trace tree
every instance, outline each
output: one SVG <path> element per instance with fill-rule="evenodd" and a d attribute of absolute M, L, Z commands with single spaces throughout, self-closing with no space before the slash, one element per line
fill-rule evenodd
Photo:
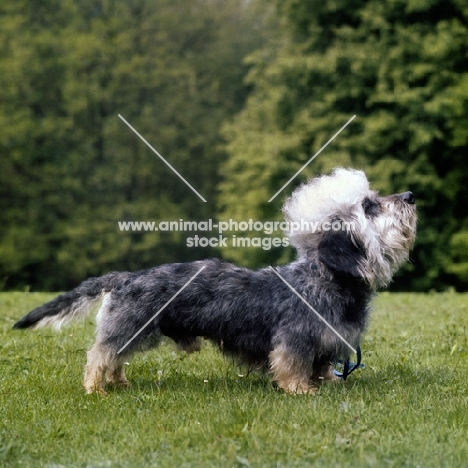
<path fill-rule="evenodd" d="M 7 1 L 0 8 L 0 108 L 2 169 L 0 175 L 0 255 L 2 259 L 0 277 L 7 288 L 29 287 L 52 290 L 69 288 L 86 277 L 118 269 L 141 269 L 161 262 L 190 260 L 208 253 L 186 247 L 180 233 L 121 233 L 117 221 L 142 220 L 205 219 L 212 216 L 215 202 L 218 166 L 222 158 L 220 128 L 221 122 L 239 110 L 248 91 L 242 81 L 246 68 L 241 59 L 262 40 L 248 6 L 241 1 L 130 0 L 125 2 L 85 0 Z M 147 147 L 119 118 L 120 113 L 209 201 L 204 203 L 166 166 Z"/>
<path fill-rule="evenodd" d="M 278 216 L 282 198 L 304 179 L 341 165 L 363 168 L 375 187 L 385 193 L 413 190 L 417 198 L 420 219 L 418 241 L 410 263 L 395 282 L 394 289 L 443 289 L 457 281 L 458 288 L 466 288 L 466 250 L 467 214 L 464 208 L 468 186 L 468 162 L 465 157 L 468 135 L 466 124 L 468 99 L 466 49 L 468 42 L 468 7 L 461 0 L 399 0 L 384 2 L 371 0 L 322 2 L 315 0 L 277 0 L 276 5 L 280 32 L 275 41 L 250 56 L 251 69 L 247 81 L 253 89 L 244 108 L 225 129 L 229 157 L 223 168 L 224 180 L 221 186 L 221 216 L 266 219 Z M 294 254 L 280 249 L 273 251 L 232 249 L 227 255 L 248 265 L 257 265 L 289 260 Z M 353 115 L 358 116 L 329 147 L 271 204 L 267 201 Z M 249 203 L 240 205 L 235 203 L 240 192 Z"/>

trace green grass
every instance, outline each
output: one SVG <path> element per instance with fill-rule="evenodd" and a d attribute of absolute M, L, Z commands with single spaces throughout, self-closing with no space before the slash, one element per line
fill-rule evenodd
<path fill-rule="evenodd" d="M 375 301 L 371 324 L 363 344 L 363 358 L 366 368 L 355 372 L 344 385 L 325 386 L 315 395 L 286 395 L 275 389 L 268 377 L 254 374 L 242 376 L 242 371 L 206 343 L 203 352 L 188 356 L 176 352 L 170 344 L 135 358 L 126 371 L 133 387 L 125 390 L 114 390 L 106 397 L 84 394 L 80 385 L 86 350 L 93 341 L 93 318 L 57 333 L 44 329 L 37 331 L 11 331 L 13 322 L 33 307 L 53 297 L 49 294 L 1 293 L 0 301 L 0 466 L 45 467 L 271 467 L 466 467 L 468 463 L 468 296 L 459 294 L 381 294 Z"/>

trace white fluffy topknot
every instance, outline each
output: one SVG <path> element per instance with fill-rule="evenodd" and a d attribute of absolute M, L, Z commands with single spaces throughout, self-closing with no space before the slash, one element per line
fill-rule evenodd
<path fill-rule="evenodd" d="M 328 220 L 333 216 L 342 213 L 349 214 L 351 206 L 361 202 L 370 193 L 369 183 L 363 171 L 352 169 L 336 168 L 331 175 L 326 175 L 312 179 L 298 187 L 287 200 L 283 208 L 283 213 L 287 221 L 292 222 L 299 222 L 303 221 L 315 223 L 321 223 Z"/>

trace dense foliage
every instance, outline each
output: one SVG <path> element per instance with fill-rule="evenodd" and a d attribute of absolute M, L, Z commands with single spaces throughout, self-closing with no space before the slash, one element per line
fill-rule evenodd
<path fill-rule="evenodd" d="M 424 290 L 452 285 L 466 289 L 468 277 L 468 214 L 466 210 L 468 195 L 467 123 L 468 113 L 468 4 L 460 0 L 445 1 L 431 0 L 359 1 L 277 0 L 281 31 L 275 42 L 251 55 L 248 60 L 252 65 L 247 80 L 254 89 L 241 113 L 225 129 L 230 157 L 224 167 L 225 180 L 222 185 L 223 216 L 271 218 L 279 211 L 281 196 L 269 204 L 267 200 L 355 114 L 357 118 L 283 192 L 283 199 L 301 180 L 340 165 L 364 168 L 375 188 L 385 193 L 403 192 L 409 189 L 415 192 L 419 209 L 419 235 L 412 262 L 393 287 Z M 237 260 L 253 265 L 274 260 L 275 254 L 258 249 L 250 251 L 235 249 L 228 253 Z M 276 258 L 284 260 L 284 250 L 276 248 Z M 240 205 L 234 202 L 242 195 L 249 203 Z"/>
<path fill-rule="evenodd" d="M 116 222 L 124 220 L 152 220 L 205 219 L 213 216 L 218 164 L 223 156 L 219 131 L 221 123 L 241 107 L 245 94 L 243 57 L 260 43 L 263 32 L 256 32 L 257 25 L 251 24 L 242 1 L 133 0 L 129 1 L 55 0 L 38 1 L 8 0 L 0 5 L 0 148 L 2 163 L 0 178 L 0 236 L 1 279 L 8 288 L 30 285 L 35 288 L 56 290 L 70 287 L 87 276 L 118 269 L 140 269 L 165 261 L 188 260 L 208 253 L 186 248 L 178 233 L 121 233 Z M 209 203 L 204 203 L 118 118 L 119 113 L 162 154 Z"/>
<path fill-rule="evenodd" d="M 124 220 L 203 220 L 211 218 L 245 220 L 276 220 L 283 198 L 302 180 L 342 164 L 364 169 L 375 187 L 385 193 L 412 189 L 417 195 L 420 219 L 418 240 L 412 262 L 394 283 L 395 288 L 420 290 L 468 287 L 468 215 L 465 206 L 468 195 L 468 4 L 461 0 L 330 1 L 306 0 L 272 0 L 268 2 L 235 0 L 139 0 L 98 2 L 93 0 L 5 0 L 0 6 L 0 281 L 5 288 L 66 289 L 86 277 L 118 269 L 138 269 L 168 261 L 185 261 L 217 254 L 254 267 L 293 259 L 293 251 L 282 248 L 224 248 L 218 250 L 188 248 L 183 233 L 145 232 L 121 233 L 116 222 Z M 208 200 L 203 202 L 117 117 L 120 113 Z M 357 117 L 306 169 L 271 202 L 267 201 L 353 114 Z"/>

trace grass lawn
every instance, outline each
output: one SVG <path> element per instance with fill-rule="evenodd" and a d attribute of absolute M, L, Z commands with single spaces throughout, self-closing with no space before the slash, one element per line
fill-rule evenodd
<path fill-rule="evenodd" d="M 308 467 L 467 467 L 468 461 L 468 296 L 454 293 L 421 295 L 383 293 L 375 301 L 371 324 L 362 346 L 365 369 L 354 372 L 346 383 L 324 387 L 315 395 L 287 395 L 277 390 L 266 375 L 247 375 L 206 343 L 202 352 L 185 357 L 169 344 L 149 353 L 138 355 L 126 369 L 132 385 L 128 390 L 111 390 L 107 397 L 83 394 L 81 382 L 86 350 L 93 341 L 93 317 L 56 333 L 48 329 L 20 331 L 11 330 L 14 321 L 34 307 L 54 297 L 50 294 L 1 293 L 0 301 L 0 466 L 27 467 Z"/>

